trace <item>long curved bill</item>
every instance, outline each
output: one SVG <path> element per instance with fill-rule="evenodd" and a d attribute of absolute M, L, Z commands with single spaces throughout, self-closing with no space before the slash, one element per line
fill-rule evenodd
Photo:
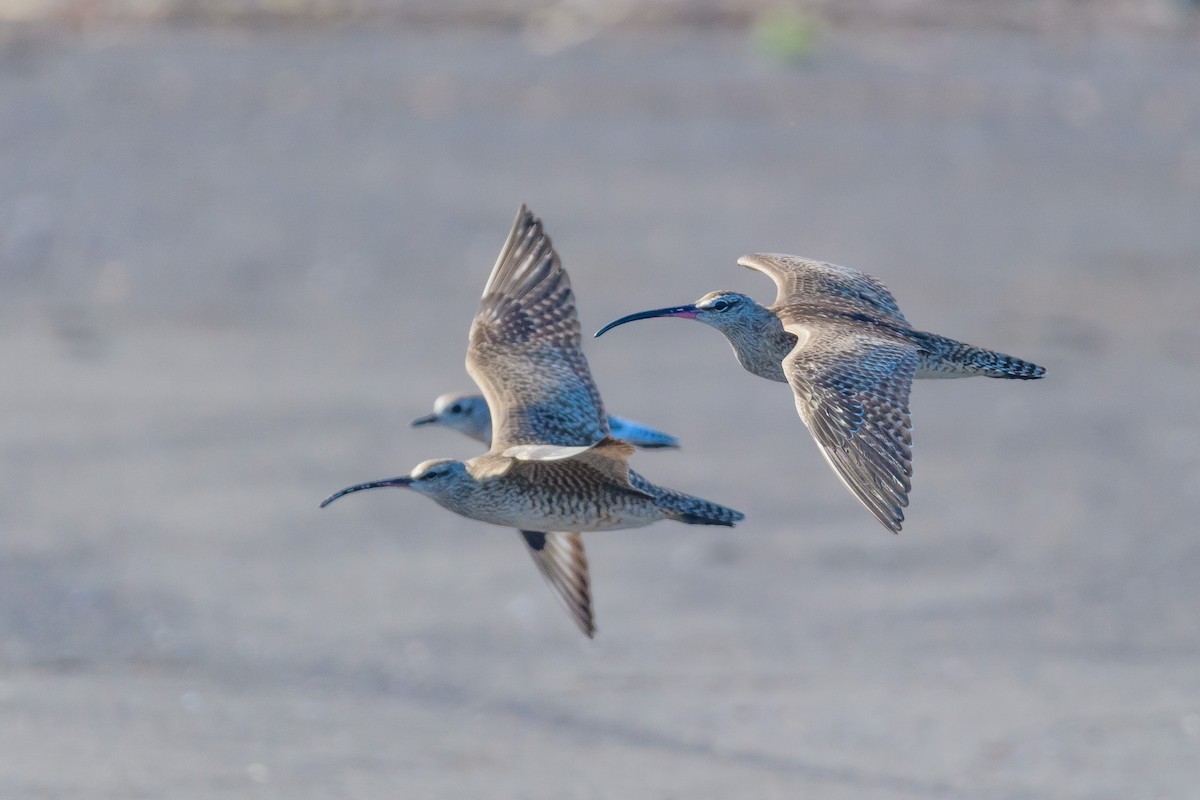
<path fill-rule="evenodd" d="M 405 487 L 411 485 L 413 478 L 405 476 L 378 481 L 369 482 L 351 486 L 338 491 L 321 502 L 319 507 L 323 508 L 334 501 L 343 496 L 352 493 L 363 490 L 385 487 Z"/>
<path fill-rule="evenodd" d="M 418 427 L 437 423 L 438 419 L 438 414 L 429 414 L 415 419 L 410 423 L 411 427 Z"/>
<path fill-rule="evenodd" d="M 664 308 L 639 312 L 625 316 L 607 324 L 594 334 L 594 337 L 598 337 L 613 328 L 629 322 L 645 319 L 661 317 L 695 318 L 699 311 L 695 305 L 689 304 L 681 306 Z"/>

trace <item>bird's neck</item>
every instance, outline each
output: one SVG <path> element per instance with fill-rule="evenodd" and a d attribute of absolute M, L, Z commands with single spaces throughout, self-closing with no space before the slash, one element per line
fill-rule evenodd
<path fill-rule="evenodd" d="M 752 315 L 740 325 L 723 330 L 743 368 L 755 375 L 777 382 L 786 382 L 782 362 L 796 343 L 796 337 L 784 330 L 782 323 L 778 317 L 768 309 L 758 306 Z"/>
<path fill-rule="evenodd" d="M 473 476 L 467 476 L 452 486 L 448 486 L 436 494 L 429 495 L 438 505 L 460 515 L 472 518 L 478 518 L 474 507 L 481 501 L 480 484 Z"/>

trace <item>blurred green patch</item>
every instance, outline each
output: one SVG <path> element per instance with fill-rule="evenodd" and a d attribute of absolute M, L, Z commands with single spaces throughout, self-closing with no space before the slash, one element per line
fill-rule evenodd
<path fill-rule="evenodd" d="M 758 53 L 774 61 L 789 64 L 798 64 L 806 62 L 814 56 L 820 35 L 820 24 L 816 16 L 796 8 L 783 7 L 766 10 L 758 14 L 753 24 L 752 33 L 755 48 Z"/>

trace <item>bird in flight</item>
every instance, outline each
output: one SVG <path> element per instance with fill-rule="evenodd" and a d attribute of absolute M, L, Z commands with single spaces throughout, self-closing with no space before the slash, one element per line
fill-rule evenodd
<path fill-rule="evenodd" d="M 892 532 L 900 532 L 911 486 L 912 466 L 909 396 L 914 378 L 958 378 L 978 375 L 1010 379 L 1040 379 L 1045 373 L 1043 366 L 911 327 L 888 289 L 875 277 L 851 268 L 790 255 L 756 254 L 741 257 L 737 264 L 767 274 L 778 286 L 774 304 L 765 308 L 746 295 L 728 291 L 713 291 L 691 304 L 634 313 L 607 324 L 596 333 L 597 337 L 617 326 L 637 320 L 659 317 L 691 318 L 719 330 L 728 339 L 740 364 L 752 374 L 792 386 L 797 411 L 837 476 L 871 514 Z"/>
<path fill-rule="evenodd" d="M 569 279 L 540 221 L 522 205 L 489 278 L 469 333 L 466 368 L 486 399 L 492 425 L 490 450 L 470 460 L 438 459 L 420 463 L 407 475 L 348 486 L 322 501 L 322 507 L 347 494 L 380 487 L 405 487 L 427 496 L 446 509 L 472 519 L 518 529 L 539 570 L 565 604 L 574 621 L 589 638 L 595 635 L 595 625 L 587 561 L 580 533 L 639 527 L 664 519 L 690 524 L 732 526 L 744 515 L 713 502 L 652 484 L 627 465 L 634 447 L 611 436 L 603 404 L 581 347 L 581 332 Z"/>

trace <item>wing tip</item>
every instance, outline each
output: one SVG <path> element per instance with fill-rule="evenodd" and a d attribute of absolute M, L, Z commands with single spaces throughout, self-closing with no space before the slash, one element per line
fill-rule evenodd
<path fill-rule="evenodd" d="M 523 228 L 529 227 L 531 223 L 538 221 L 536 216 L 532 213 L 527 204 L 523 202 L 519 207 L 513 222 L 512 229 L 513 231 Z"/>
<path fill-rule="evenodd" d="M 506 239 L 485 285 L 482 297 L 486 297 L 494 287 L 498 275 L 516 245 L 528 237 L 528 230 L 537 229 L 536 237 L 542 237 L 547 239 L 547 247 L 551 246 L 542 227 L 542 221 L 531 211 L 526 203 L 522 203 L 519 208 Z"/>
<path fill-rule="evenodd" d="M 905 518 L 903 509 L 908 505 L 907 491 L 890 503 L 884 498 L 866 491 L 866 486 L 862 491 L 852 490 L 863 506 L 886 528 L 894 534 L 898 534 L 902 529 Z"/>
<path fill-rule="evenodd" d="M 737 264 L 744 267 L 761 271 L 767 271 L 773 268 L 783 268 L 786 261 L 792 261 L 806 263 L 815 261 L 807 257 L 778 253 L 752 253 L 738 257 Z"/>
<path fill-rule="evenodd" d="M 738 258 L 736 264 L 747 269 L 762 270 L 763 268 L 765 259 L 772 254 L 753 253 L 744 255 Z"/>
<path fill-rule="evenodd" d="M 911 486 L 907 484 L 898 492 L 893 492 L 891 498 L 880 494 L 881 485 L 876 476 L 861 472 L 850 449 L 826 446 L 818 440 L 818 447 L 832 471 L 843 485 L 868 512 L 886 528 L 896 535 L 900 532 L 905 518 L 903 509 L 908 506 L 908 494 Z"/>

